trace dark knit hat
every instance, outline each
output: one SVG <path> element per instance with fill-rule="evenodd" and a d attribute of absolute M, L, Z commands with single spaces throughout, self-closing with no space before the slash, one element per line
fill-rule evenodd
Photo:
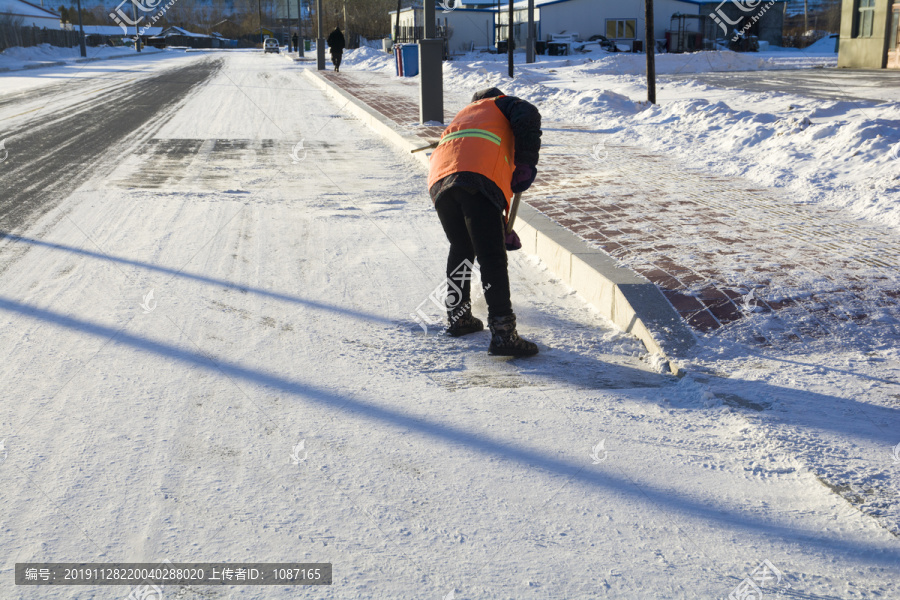
<path fill-rule="evenodd" d="M 496 97 L 505 95 L 502 91 L 495 87 L 491 87 L 477 92 L 473 95 L 472 102 L 475 102 L 483 99 Z"/>

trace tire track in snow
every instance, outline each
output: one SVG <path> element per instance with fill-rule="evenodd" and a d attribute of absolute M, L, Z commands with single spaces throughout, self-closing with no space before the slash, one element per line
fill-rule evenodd
<path fill-rule="evenodd" d="M 0 235 L 22 228 L 57 204 L 89 178 L 106 153 L 159 115 L 173 108 L 194 88 L 207 80 L 220 66 L 220 60 L 206 60 L 163 72 L 115 90 L 100 98 L 93 98 L 43 118 L 7 135 L 15 144 L 8 144 L 9 156 L 0 166 L 0 179 L 4 193 L 0 198 Z"/>

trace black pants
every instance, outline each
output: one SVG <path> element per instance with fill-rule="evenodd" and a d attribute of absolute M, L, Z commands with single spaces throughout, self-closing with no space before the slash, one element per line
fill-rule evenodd
<path fill-rule="evenodd" d="M 490 317 L 500 317 L 512 314 L 505 242 L 505 225 L 502 213 L 487 197 L 471 193 L 460 187 L 453 187 L 442 193 L 436 204 L 436 209 L 446 235 L 450 243 L 447 265 L 447 278 L 461 289 L 461 296 L 456 304 L 451 301 L 452 293 L 448 290 L 448 309 L 469 305 L 471 284 L 468 277 L 460 276 L 460 266 L 466 259 L 472 264 L 477 256 L 480 267 L 482 283 Z"/>
<path fill-rule="evenodd" d="M 331 56 L 334 67 L 337 69 L 339 68 L 342 60 L 342 51 L 332 51 Z"/>

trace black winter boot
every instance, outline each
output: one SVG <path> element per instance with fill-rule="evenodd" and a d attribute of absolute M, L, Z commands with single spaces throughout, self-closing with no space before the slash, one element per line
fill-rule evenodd
<path fill-rule="evenodd" d="M 471 309 L 467 307 L 463 310 L 455 310 L 457 311 L 448 310 L 448 317 L 449 325 L 446 331 L 447 335 L 453 337 L 457 337 L 472 333 L 478 332 L 484 330 L 484 325 L 482 321 L 472 315 Z"/>
<path fill-rule="evenodd" d="M 538 347 L 533 343 L 518 336 L 516 329 L 516 318 L 514 314 L 506 316 L 489 318 L 489 325 L 492 336 L 488 352 L 493 355 L 523 357 L 538 354 Z"/>

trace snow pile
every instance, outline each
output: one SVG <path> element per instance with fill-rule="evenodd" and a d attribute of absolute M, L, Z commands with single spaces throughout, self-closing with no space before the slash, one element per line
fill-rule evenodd
<path fill-rule="evenodd" d="M 708 409 L 721 406 L 722 402 L 711 390 L 710 386 L 699 380 L 693 374 L 689 374 L 678 381 L 677 385 L 669 387 L 662 396 L 663 401 L 680 408 L 703 408 Z"/>
<path fill-rule="evenodd" d="M 381 51 L 383 42 L 381 38 L 377 38 L 371 39 L 361 38 L 360 41 L 361 47 L 365 47 Z"/>
<path fill-rule="evenodd" d="M 752 71 L 796 68 L 795 60 L 786 59 L 781 53 L 739 53 L 725 50 L 712 52 L 700 52 L 684 54 L 661 54 L 656 57 L 656 70 L 659 75 L 669 74 L 732 71 Z M 646 73 L 646 56 L 642 54 L 624 53 L 615 53 L 604 56 L 598 60 L 586 59 L 583 65 L 577 68 L 578 73 L 587 76 L 601 74 L 638 75 Z M 808 66 L 833 66 L 836 59 L 829 57 L 807 57 Z"/>
<path fill-rule="evenodd" d="M 372 47 L 364 46 L 359 48 L 345 51 L 342 61 L 342 67 L 358 70 L 384 72 L 393 74 L 395 70 L 393 55 L 387 54 Z"/>
<path fill-rule="evenodd" d="M 525 98 L 541 107 L 542 113 L 567 114 L 610 113 L 633 114 L 641 109 L 642 104 L 624 95 L 608 90 L 578 92 L 574 93 L 568 89 L 546 86 L 538 82 L 541 78 L 526 71 L 511 82 L 490 63 L 478 63 L 461 67 L 455 63 L 444 63 L 445 90 L 468 90 L 472 92 L 490 87 L 498 87 L 507 94 Z"/>
<path fill-rule="evenodd" d="M 817 41 L 806 48 L 803 51 L 808 54 L 837 54 L 836 49 L 836 39 L 829 35 Z"/>
<path fill-rule="evenodd" d="M 750 71 L 821 67 L 831 67 L 836 65 L 836 53 L 811 48 L 806 50 L 788 49 L 774 49 L 768 52 L 748 53 L 738 53 L 726 50 L 713 52 L 703 52 L 680 54 L 661 54 L 656 56 L 656 70 L 659 75 L 728 71 Z M 538 72 L 534 80 L 546 79 L 546 74 L 562 70 L 575 77 L 590 77 L 600 75 L 643 75 L 646 71 L 646 55 L 623 52 L 610 53 L 591 45 L 585 45 L 585 52 L 569 56 L 538 56 L 538 62 L 526 68 L 525 73 L 520 72 L 525 54 L 516 53 L 517 82 L 521 77 L 529 78 L 529 72 Z M 500 78 L 506 78 L 507 66 L 506 55 L 487 54 L 482 52 L 471 52 L 444 63 L 445 76 L 456 68 L 463 70 L 473 70 Z M 344 65 L 359 70 L 394 72 L 394 57 L 370 46 L 345 52 Z"/>
<path fill-rule="evenodd" d="M 705 100 L 686 100 L 653 106 L 633 116 L 621 133 L 627 139 L 667 154 L 683 157 L 684 161 L 708 172 L 742 176 L 764 185 L 787 190 L 796 202 L 817 203 L 851 210 L 862 216 L 900 229 L 900 162 L 891 151 L 900 141 L 900 120 L 896 119 L 897 104 L 866 108 L 854 103 L 809 100 L 804 108 L 788 102 L 771 111 L 734 111 L 724 102 L 711 103 Z M 597 125 L 612 127 L 628 114 L 591 114 Z"/>
<path fill-rule="evenodd" d="M 81 59 L 79 47 L 68 48 L 56 47 L 45 43 L 37 46 L 27 47 L 12 47 L 0 52 L 0 70 L 13 70 L 73 62 Z M 137 54 L 133 48 L 121 47 L 100 46 L 100 47 L 87 47 L 87 58 L 107 58 L 117 56 L 125 56 Z M 145 47 L 141 52 L 150 53 L 160 52 L 161 50 L 155 48 Z"/>
<path fill-rule="evenodd" d="M 700 73 L 705 72 L 774 70 L 836 66 L 837 56 L 833 51 L 833 39 L 829 49 L 816 45 L 803 50 L 791 48 L 773 48 L 764 52 L 740 53 L 726 50 L 676 54 L 658 54 L 655 61 L 657 74 Z M 637 75 L 646 73 L 646 58 L 644 54 L 627 52 L 609 53 L 594 46 L 586 45 L 583 52 L 577 52 L 568 56 L 538 56 L 536 63 L 527 67 L 544 70 L 569 69 L 582 76 L 601 75 Z M 452 58 L 454 63 L 484 68 L 505 74 L 507 67 L 507 55 L 488 54 L 481 52 L 473 52 Z M 517 68 L 524 65 L 524 54 L 516 52 L 515 61 Z"/>
<path fill-rule="evenodd" d="M 79 56 L 79 50 L 77 47 L 71 48 L 65 48 L 55 47 L 49 44 L 45 43 L 36 46 L 26 47 L 11 47 L 0 52 L 0 58 L 7 59 L 16 59 L 24 61 L 53 60 L 58 60 L 67 57 Z"/>

